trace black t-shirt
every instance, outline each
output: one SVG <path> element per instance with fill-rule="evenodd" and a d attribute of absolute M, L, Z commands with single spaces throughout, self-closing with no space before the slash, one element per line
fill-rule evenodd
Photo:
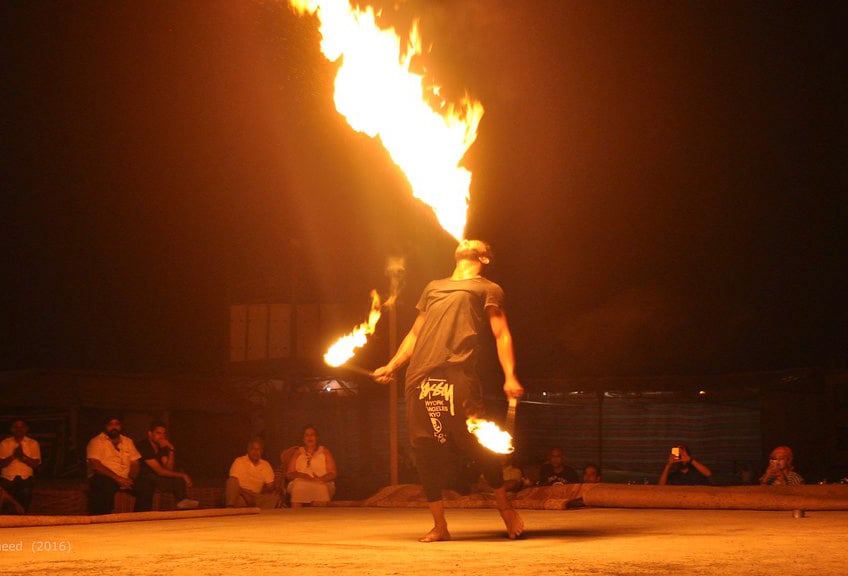
<path fill-rule="evenodd" d="M 426 313 L 425 320 L 419 332 L 407 372 L 406 391 L 413 389 L 435 369 L 451 365 L 463 365 L 473 372 L 481 343 L 480 335 L 489 329 L 487 306 L 504 307 L 504 293 L 500 286 L 481 276 L 472 279 L 458 280 L 447 278 L 432 281 L 426 286 L 417 305 L 418 310 Z"/>
<path fill-rule="evenodd" d="M 689 486 L 698 485 L 709 485 L 710 481 L 708 477 L 705 476 L 693 466 L 689 467 L 688 472 L 683 472 L 681 467 L 678 465 L 669 472 L 667 479 L 667 485 L 685 485 Z"/>
<path fill-rule="evenodd" d="M 135 443 L 138 450 L 141 456 L 141 462 L 140 475 L 149 476 L 156 476 L 155 471 L 147 464 L 146 460 L 157 460 L 161 465 L 164 458 L 168 456 L 170 452 L 170 448 L 159 448 L 154 446 L 149 439 L 145 438 Z"/>
<path fill-rule="evenodd" d="M 559 471 L 554 471 L 553 466 L 549 463 L 545 463 L 540 467 L 539 474 L 539 486 L 549 486 L 573 483 L 579 483 L 580 481 L 578 474 L 573 468 L 567 465 L 563 465 L 563 469 Z"/>

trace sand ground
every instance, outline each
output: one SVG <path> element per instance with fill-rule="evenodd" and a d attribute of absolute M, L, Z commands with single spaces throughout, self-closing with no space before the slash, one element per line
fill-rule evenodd
<path fill-rule="evenodd" d="M 427 509 L 363 508 L 310 508 L 265 511 L 255 515 L 84 525 L 0 529 L 0 574 L 31 575 L 148 575 L 179 574 L 232 576 L 237 574 L 333 576 L 358 575 L 441 575 L 446 572 L 461 576 L 510 574 L 517 576 L 545 574 L 594 575 L 738 574 L 743 575 L 806 574 L 841 576 L 848 574 L 848 512 L 808 512 L 807 518 L 795 519 L 790 512 L 586 508 L 562 511 L 521 510 L 527 525 L 527 539 L 507 541 L 497 511 L 484 509 L 448 510 L 453 541 L 423 544 L 415 540 L 431 526 Z"/>

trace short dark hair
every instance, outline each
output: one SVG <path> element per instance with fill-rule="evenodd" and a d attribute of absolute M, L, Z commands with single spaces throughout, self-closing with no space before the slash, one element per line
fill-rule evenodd
<path fill-rule="evenodd" d="M 150 423 L 149 430 L 149 431 L 153 432 L 156 428 L 161 427 L 167 430 L 168 428 L 164 421 L 157 419 L 158 420 L 154 420 Z"/>
<path fill-rule="evenodd" d="M 495 261 L 495 256 L 491 244 L 483 240 L 477 240 L 483 244 L 485 251 L 481 256 L 485 256 L 488 260 L 487 266 L 493 265 Z"/>

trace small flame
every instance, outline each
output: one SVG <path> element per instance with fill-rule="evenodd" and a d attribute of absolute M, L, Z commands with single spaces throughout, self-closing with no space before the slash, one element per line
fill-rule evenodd
<path fill-rule="evenodd" d="M 511 434 L 503 430 L 493 422 L 476 418 L 468 418 L 466 422 L 469 432 L 477 437 L 480 444 L 491 451 L 501 454 L 508 454 L 514 451 Z"/>
<path fill-rule="evenodd" d="M 425 86 L 423 75 L 410 72 L 410 65 L 414 57 L 422 53 L 421 41 L 416 24 L 404 46 L 394 29 L 382 29 L 377 26 L 373 8 L 360 9 L 351 7 L 349 0 L 288 0 L 296 14 L 315 14 L 320 21 L 321 49 L 327 59 L 334 62 L 341 60 L 335 83 L 335 102 L 338 112 L 343 115 L 354 130 L 379 138 L 395 163 L 406 175 L 414 195 L 432 208 L 441 226 L 459 241 L 463 238 L 467 217 L 471 173 L 459 165 L 466 152 L 476 139 L 477 128 L 484 111 L 481 103 L 466 96 L 457 107 L 439 97 L 439 86 Z M 428 102 L 437 102 L 435 111 Z"/>
<path fill-rule="evenodd" d="M 350 333 L 342 337 L 330 347 L 324 356 L 324 361 L 329 365 L 335 367 L 340 366 L 349 360 L 354 354 L 356 349 L 365 345 L 367 341 L 367 336 L 374 333 L 377 324 L 381 316 L 381 306 L 380 299 L 376 290 L 371 290 L 371 307 L 367 321 L 360 324 Z"/>

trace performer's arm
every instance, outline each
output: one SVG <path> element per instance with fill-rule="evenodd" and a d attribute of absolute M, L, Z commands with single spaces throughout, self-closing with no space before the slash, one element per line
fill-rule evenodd
<path fill-rule="evenodd" d="M 504 311 L 500 308 L 495 306 L 488 306 L 487 310 L 492 331 L 495 339 L 498 358 L 505 378 L 503 389 L 508 398 L 519 398 L 523 395 L 524 391 L 515 374 L 515 358 L 512 338 Z"/>
<path fill-rule="evenodd" d="M 426 317 L 426 312 L 419 312 L 419 313 L 411 329 L 404 338 L 394 356 L 385 366 L 378 368 L 374 371 L 374 378 L 377 382 L 385 384 L 392 381 L 394 372 L 409 360 L 416 344 L 418 335 Z"/>

